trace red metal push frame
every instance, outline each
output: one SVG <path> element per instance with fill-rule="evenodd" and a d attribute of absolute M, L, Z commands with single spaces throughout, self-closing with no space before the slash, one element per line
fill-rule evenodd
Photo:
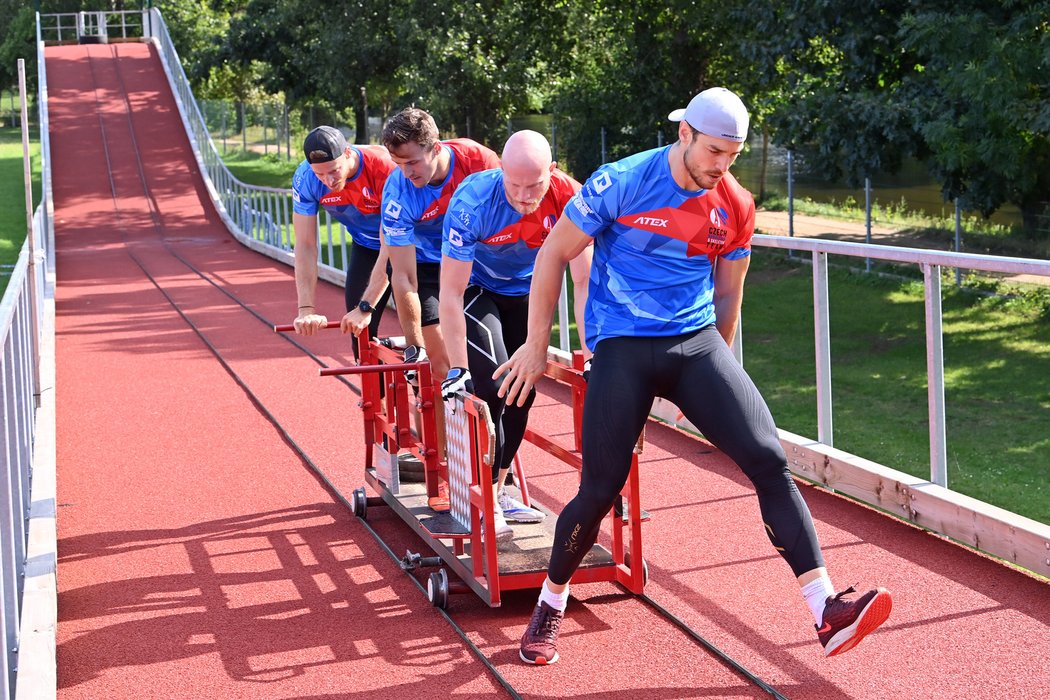
<path fill-rule="evenodd" d="M 402 351 L 367 337 L 367 331 L 360 336 L 358 366 L 321 368 L 321 376 L 361 375 L 361 407 L 366 447 L 364 481 L 380 498 L 367 498 L 367 505 L 384 504 L 392 508 L 458 578 L 458 583 L 446 578 L 448 591 L 472 590 L 490 607 L 500 607 L 503 591 L 540 588 L 546 576 L 546 563 L 528 571 L 500 572 L 500 551 L 496 541 L 492 515 L 494 506 L 491 472 L 494 437 L 486 403 L 469 394 L 459 405 L 467 415 L 467 453 L 469 457 L 469 524 L 457 532 L 445 527 L 435 532 L 417 505 L 413 507 L 378 478 L 375 461 L 376 445 L 384 445 L 391 454 L 410 452 L 423 463 L 427 498 L 438 495 L 438 481 L 448 479 L 448 465 L 438 446 L 437 410 L 445 409 L 428 362 L 405 363 Z M 611 547 L 604 563 L 580 566 L 571 578 L 572 583 L 617 582 L 633 593 L 642 594 L 647 579 L 641 525 L 648 517 L 640 508 L 638 456 L 643 442 L 640 435 L 626 483 L 620 494 L 627 504 L 623 516 L 611 509 Z M 582 472 L 581 437 L 582 412 L 587 386 L 582 374 L 583 356 L 578 352 L 572 356 L 572 366 L 550 359 L 544 376 L 571 387 L 573 415 L 573 446 L 567 447 L 531 427 L 526 429 L 525 440 Z M 525 473 L 516 457 L 516 473 L 525 503 L 530 500 Z M 360 488 L 353 499 L 356 515 L 365 514 L 364 491 Z M 418 372 L 419 390 L 413 394 L 404 372 L 413 369 Z M 275 331 L 293 331 L 293 326 L 277 326 Z M 325 328 L 339 328 L 339 322 L 329 322 Z M 414 418 L 418 417 L 418 430 L 411 429 Z"/>

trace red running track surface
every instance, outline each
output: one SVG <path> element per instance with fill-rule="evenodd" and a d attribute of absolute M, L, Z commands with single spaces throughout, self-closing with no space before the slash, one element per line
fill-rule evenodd
<path fill-rule="evenodd" d="M 46 51 L 56 212 L 59 591 L 58 668 L 60 698 L 481 698 L 507 695 L 412 582 L 313 473 L 291 441 L 346 494 L 362 484 L 363 441 L 355 394 L 342 381 L 316 377 L 318 363 L 267 326 L 289 321 L 295 310 L 292 270 L 241 247 L 226 231 L 208 199 L 155 51 L 145 44 L 50 47 Z M 836 584 L 884 585 L 894 591 L 894 612 L 886 624 L 850 653 L 825 661 L 793 577 L 764 537 L 754 494 L 735 466 L 705 442 L 656 424 L 649 426 L 642 462 L 642 498 L 653 519 L 643 527 L 650 580 L 647 593 L 790 698 L 1043 698 L 1050 683 L 1050 586 L 1035 578 L 814 487 L 803 486 Z M 449 613 L 523 697 L 721 698 L 764 697 L 640 601 L 609 584 L 575 585 L 560 647 L 563 659 L 548 669 L 518 663 L 517 644 L 536 593 L 511 592 L 500 609 L 489 609 L 471 595 L 455 596 Z M 575 473 L 534 447 L 522 448 L 534 497 L 556 510 L 574 491 Z M 568 391 L 545 384 L 532 417 L 534 428 L 567 438 Z M 425 547 L 388 510 L 373 507 L 368 518 L 398 553 Z M 350 362 L 346 338 L 332 332 L 301 342 L 330 366 Z M 320 284 L 320 307 L 335 319 L 341 313 L 342 290 Z"/>

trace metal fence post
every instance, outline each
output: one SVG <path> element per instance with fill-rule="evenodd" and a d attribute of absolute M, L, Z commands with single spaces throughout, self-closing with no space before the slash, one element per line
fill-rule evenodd
<path fill-rule="evenodd" d="M 871 234 L 872 222 L 872 190 L 870 177 L 865 177 L 864 192 L 865 190 L 865 224 L 866 236 L 865 240 L 866 244 L 871 244 L 872 240 Z M 865 259 L 865 270 L 870 273 L 872 265 L 870 256 Z"/>
<path fill-rule="evenodd" d="M 961 252 L 961 211 L 959 199 L 957 196 L 954 201 L 954 238 L 955 252 Z M 961 268 L 955 267 L 955 282 L 957 287 L 961 287 Z"/>
<path fill-rule="evenodd" d="M 605 127 L 601 127 L 601 163 L 604 164 L 606 163 L 606 131 Z"/>
<path fill-rule="evenodd" d="M 28 254 L 28 275 L 32 282 L 29 286 L 29 296 L 31 324 L 33 394 L 36 401 L 36 406 L 40 406 L 40 371 L 39 324 L 40 303 L 37 294 L 37 247 L 34 227 L 31 162 L 29 149 L 28 104 L 26 89 L 25 59 L 18 59 L 17 64 L 20 98 L 21 127 L 23 147 L 24 177 Z"/>
<path fill-rule="evenodd" d="M 794 182 L 793 171 L 793 150 L 787 150 L 787 186 L 788 208 L 788 233 L 789 237 L 794 237 L 794 233 L 793 186 Z M 790 258 L 794 258 L 794 251 L 789 249 L 788 253 Z"/>
<path fill-rule="evenodd" d="M 833 446 L 833 416 L 831 374 L 830 331 L 830 314 L 827 252 L 814 251 L 812 255 L 813 269 L 813 299 L 815 334 L 815 354 L 817 398 L 818 441 L 829 446 Z"/>
<path fill-rule="evenodd" d="M 927 361 L 929 429 L 931 476 L 932 483 L 948 488 L 947 469 L 944 382 L 943 369 L 942 304 L 940 266 L 928 263 L 922 263 L 925 285 L 926 337 Z"/>

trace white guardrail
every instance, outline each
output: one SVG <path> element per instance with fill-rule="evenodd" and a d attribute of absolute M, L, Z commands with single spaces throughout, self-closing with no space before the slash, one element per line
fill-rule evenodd
<path fill-rule="evenodd" d="M 3 392 L 2 417 L 4 445 L 3 460 L 3 481 L 0 485 L 0 618 L 5 646 L 0 657 L 0 697 L 56 697 L 55 634 L 57 623 L 57 550 L 55 520 L 54 324 L 54 263 L 48 127 L 46 107 L 47 86 L 39 30 L 37 40 L 42 178 L 43 191 L 40 205 L 33 209 L 29 149 L 28 112 L 24 60 L 18 60 L 27 219 L 27 235 L 0 302 L 0 384 Z M 22 685 L 28 692 L 17 692 Z"/>
<path fill-rule="evenodd" d="M 1050 575 L 1050 527 L 948 490 L 947 477 L 941 311 L 941 269 L 947 267 L 1050 277 L 1050 262 L 817 240 L 757 235 L 754 245 L 805 251 L 812 255 L 817 377 L 818 435 L 816 440 L 780 431 L 794 473 L 1046 576 Z M 0 306 L 0 381 L 4 389 L 5 477 L 1 490 L 0 583 L 5 651 L 0 657 L 0 698 L 55 698 L 57 688 L 55 663 L 56 573 L 54 471 L 53 319 L 54 241 L 44 43 L 152 39 L 156 43 L 204 179 L 218 211 L 235 237 L 247 246 L 289 264 L 293 262 L 290 190 L 252 186 L 237 180 L 225 166 L 211 138 L 158 9 L 138 12 L 102 12 L 38 15 L 37 32 L 43 199 L 33 218 L 33 226 Z M 831 254 L 919 265 L 923 273 L 926 299 L 927 360 L 931 479 L 919 479 L 833 448 L 828 263 Z M 320 275 L 337 284 L 344 284 L 349 238 L 341 225 L 327 218 L 320 226 L 326 244 L 319 252 Z M 691 430 L 671 404 L 658 399 L 652 415 Z M 559 326 L 566 329 L 567 303 L 564 294 L 559 309 Z M 569 349 L 567 332 L 562 331 L 559 344 L 563 352 Z M 31 301 L 34 290 L 41 304 Z"/>

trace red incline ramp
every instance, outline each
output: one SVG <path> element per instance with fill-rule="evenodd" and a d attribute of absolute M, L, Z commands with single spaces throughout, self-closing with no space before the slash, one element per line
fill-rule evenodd
<path fill-rule="evenodd" d="M 252 297 L 252 311 L 277 320 L 287 320 L 293 288 L 287 270 L 241 248 L 227 235 L 207 201 L 156 54 L 143 43 L 47 49 L 54 162 L 58 260 L 57 322 L 60 600 L 58 655 L 61 698 L 350 697 L 399 686 L 398 692 L 491 695 L 498 689 L 410 582 L 320 484 L 188 324 L 196 325 L 288 429 L 317 436 L 303 444 L 326 468 L 361 454 L 359 430 L 344 429 L 356 398 L 344 385 L 316 377 L 316 365 L 219 290 Z M 345 342 L 334 336 L 313 349 L 348 362 Z M 194 274 L 166 246 L 209 267 L 206 279 Z M 325 289 L 324 304 L 337 312 L 342 302 L 339 290 Z M 140 177 L 134 144 L 139 147 L 148 191 Z"/>
<path fill-rule="evenodd" d="M 363 448 L 357 398 L 348 384 L 315 376 L 318 364 L 304 349 L 334 365 L 350 363 L 348 343 L 334 332 L 295 346 L 268 329 L 294 314 L 292 271 L 238 245 L 224 230 L 205 193 L 156 53 L 145 43 L 48 48 L 47 55 L 56 199 L 59 512 L 59 681 L 61 698 L 370 698 L 493 697 L 507 694 L 454 631 L 307 466 L 307 458 L 346 492 L 362 484 Z M 650 596 L 790 698 L 1043 698 L 1050 683 L 1050 586 L 1040 581 L 815 488 L 804 487 L 837 586 L 883 584 L 895 592 L 890 622 L 850 653 L 825 661 L 793 578 L 764 538 L 753 491 L 734 465 L 703 441 L 653 424 L 642 461 L 642 499 L 653 520 L 645 526 Z M 454 597 L 451 615 L 522 697 L 720 698 L 766 697 L 638 600 L 610 584 L 577 585 L 562 636 L 562 661 L 549 668 L 525 667 L 517 661 L 517 644 L 535 593 L 511 593 L 500 610 L 487 609 L 473 596 Z M 575 473 L 529 445 L 523 449 L 534 496 L 555 509 L 574 492 Z M 570 430 L 566 390 L 544 385 L 532 418 L 534 428 L 564 438 Z M 423 548 L 389 512 L 376 508 L 368 517 L 399 553 Z M 320 284 L 320 303 L 332 318 L 341 312 L 342 290 Z"/>

